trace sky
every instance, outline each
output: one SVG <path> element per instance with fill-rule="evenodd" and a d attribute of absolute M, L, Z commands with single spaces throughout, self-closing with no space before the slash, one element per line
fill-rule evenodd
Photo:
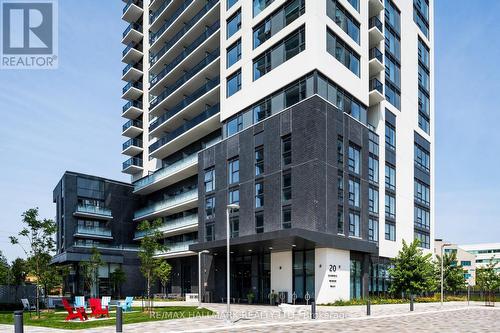
<path fill-rule="evenodd" d="M 129 176 L 121 173 L 121 164 L 125 158 L 121 154 L 122 105 L 121 90 L 125 83 L 120 80 L 123 66 L 121 62 L 121 35 L 126 26 L 121 20 L 123 2 L 115 0 L 59 0 L 59 66 L 57 70 L 0 71 L 0 250 L 11 260 L 24 254 L 20 248 L 10 245 L 7 237 L 21 230 L 21 213 L 30 207 L 39 207 L 41 218 L 55 218 L 55 207 L 52 201 L 52 191 L 66 169 L 128 182 Z M 500 132 L 497 128 L 500 123 L 500 39 L 499 0 L 435 0 L 435 34 L 436 154 L 435 158 L 436 178 L 435 190 L 436 196 L 436 237 L 457 243 L 500 242 L 500 172 L 495 171 L 500 159 Z"/>

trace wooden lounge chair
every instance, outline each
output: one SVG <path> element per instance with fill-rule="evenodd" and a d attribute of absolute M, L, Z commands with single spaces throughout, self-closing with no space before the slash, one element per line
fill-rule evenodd
<path fill-rule="evenodd" d="M 103 309 L 107 308 L 108 307 L 111 300 L 111 296 L 103 296 L 101 299 L 101 304 Z"/>
<path fill-rule="evenodd" d="M 106 316 L 109 317 L 109 311 L 107 305 L 104 309 L 102 306 L 101 300 L 97 298 L 91 298 L 89 301 L 91 310 L 91 314 L 90 315 L 97 318 L 98 317 Z"/>
<path fill-rule="evenodd" d="M 81 322 L 82 321 L 88 320 L 88 317 L 83 307 L 75 308 L 76 307 L 71 307 L 68 301 L 64 298 L 63 297 L 62 302 L 64 307 L 68 314 L 65 320 L 66 321 L 67 321 L 79 318 Z"/>

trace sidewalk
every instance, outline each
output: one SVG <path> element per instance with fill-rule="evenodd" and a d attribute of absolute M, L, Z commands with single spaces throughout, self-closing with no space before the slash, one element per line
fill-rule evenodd
<path fill-rule="evenodd" d="M 310 313 L 291 315 L 282 314 L 279 308 L 270 306 L 254 305 L 232 304 L 231 308 L 233 325 L 228 326 L 225 322 L 225 304 L 203 304 L 203 306 L 216 312 L 215 316 L 201 318 L 197 317 L 181 319 L 175 319 L 135 324 L 124 325 L 123 329 L 124 333 L 169 332 L 189 332 L 224 331 L 242 329 L 248 329 L 252 327 L 279 326 L 290 324 L 311 324 Z M 371 305 L 371 317 L 366 317 L 366 306 L 317 306 L 317 319 L 313 322 L 334 322 L 349 321 L 355 319 L 360 320 L 368 318 L 382 318 L 402 316 L 412 314 L 465 310 L 479 307 L 484 303 L 472 304 L 468 307 L 466 302 L 447 302 L 441 307 L 439 303 L 416 303 L 414 312 L 410 313 L 409 304 Z M 80 330 L 63 330 L 34 327 L 25 327 L 25 333 L 56 333 L 77 332 Z M 115 326 L 86 329 L 85 332 L 96 333 L 100 332 L 107 333 L 115 332 Z M 13 332 L 13 326 L 5 325 L 0 325 L 0 332 Z M 186 302 L 168 302 L 171 306 L 186 305 L 194 305 Z"/>

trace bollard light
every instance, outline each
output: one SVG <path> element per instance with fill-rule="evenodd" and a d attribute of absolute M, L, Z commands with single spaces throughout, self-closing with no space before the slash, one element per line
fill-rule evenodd
<path fill-rule="evenodd" d="M 14 319 L 15 329 L 15 333 L 24 333 L 23 313 L 23 311 L 21 310 L 19 310 L 14 312 Z"/>
<path fill-rule="evenodd" d="M 122 310 L 121 306 L 117 306 L 116 315 L 116 331 L 117 333 L 121 333 L 124 331 L 122 330 L 123 324 Z"/>

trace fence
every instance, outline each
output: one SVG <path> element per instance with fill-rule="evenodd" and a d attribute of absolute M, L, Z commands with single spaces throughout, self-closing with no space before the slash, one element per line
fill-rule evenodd
<path fill-rule="evenodd" d="M 7 285 L 0 285 L 0 304 L 21 304 L 21 298 L 27 298 L 31 302 L 35 301 L 36 291 L 36 286 L 34 285 L 13 286 Z"/>

